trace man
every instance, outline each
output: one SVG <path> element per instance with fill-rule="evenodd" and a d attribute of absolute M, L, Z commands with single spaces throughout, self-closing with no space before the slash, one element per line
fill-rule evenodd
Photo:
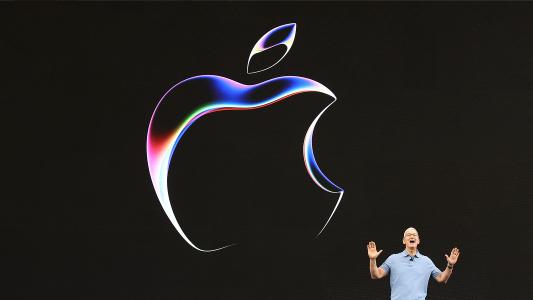
<path fill-rule="evenodd" d="M 453 248 L 449 256 L 445 254 L 446 259 L 448 263 L 445 271 L 440 271 L 433 263 L 431 259 L 418 252 L 417 248 L 420 243 L 419 235 L 415 228 L 410 227 L 404 232 L 403 243 L 406 249 L 400 253 L 390 255 L 380 267 L 377 267 L 376 260 L 383 250 L 377 251 L 376 245 L 372 240 L 368 243 L 367 248 L 370 261 L 370 274 L 372 279 L 381 279 L 390 272 L 391 300 L 424 300 L 426 296 L 429 277 L 431 275 L 438 283 L 446 283 L 451 276 L 453 268 L 457 261 L 460 253 L 458 248 Z"/>

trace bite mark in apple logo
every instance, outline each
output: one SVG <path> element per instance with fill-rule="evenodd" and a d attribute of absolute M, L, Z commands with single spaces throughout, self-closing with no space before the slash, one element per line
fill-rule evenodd
<path fill-rule="evenodd" d="M 146 147 L 149 172 L 156 194 L 167 216 L 182 238 L 193 248 L 202 252 L 211 252 L 223 249 L 236 244 L 230 244 L 214 249 L 202 249 L 193 243 L 185 233 L 178 222 L 171 205 L 168 190 L 168 173 L 170 164 L 174 151 L 180 140 L 194 122 L 205 115 L 219 111 L 228 110 L 250 110 L 262 108 L 276 103 L 299 93 L 316 92 L 329 96 L 334 99 L 318 114 L 310 125 L 306 133 L 303 144 L 303 155 L 305 167 L 308 173 L 317 186 L 330 193 L 338 194 L 338 199 L 330 215 L 317 236 L 323 232 L 333 216 L 342 198 L 344 190 L 332 182 L 320 169 L 316 161 L 313 151 L 313 133 L 316 125 L 321 116 L 338 98 L 326 87 L 320 83 L 311 79 L 297 76 L 288 76 L 278 77 L 255 84 L 249 85 L 243 84 L 221 76 L 213 75 L 199 75 L 184 80 L 171 87 L 162 97 L 158 103 L 152 115 L 148 128 Z M 296 32 L 296 23 L 291 23 L 274 28 L 261 37 L 255 45 L 251 52 L 248 60 L 247 69 L 248 74 L 260 72 L 268 69 L 279 63 L 288 52 L 293 44 Z M 255 55 L 277 46 L 285 46 L 286 50 L 281 58 L 267 67 L 256 71 L 250 71 L 250 63 Z M 179 116 L 174 110 L 170 109 L 169 98 L 178 99 L 192 89 L 199 93 L 197 106 L 185 112 L 180 112 L 184 116 Z"/>

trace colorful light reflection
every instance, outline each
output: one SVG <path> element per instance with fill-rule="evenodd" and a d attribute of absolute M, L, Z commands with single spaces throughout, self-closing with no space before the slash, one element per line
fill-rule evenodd
<path fill-rule="evenodd" d="M 280 62 L 287 54 L 290 50 L 294 41 L 296 33 L 296 23 L 291 23 L 289 24 L 281 25 L 271 30 L 262 36 L 254 46 L 249 56 L 247 66 L 247 73 L 250 74 L 256 73 L 267 70 L 271 68 Z M 284 54 L 277 61 L 271 65 L 265 68 L 255 71 L 250 71 L 250 63 L 253 56 L 257 54 L 280 45 L 285 45 L 286 47 Z M 279 42 L 274 42 L 273 37 L 277 34 L 285 30 L 289 30 L 288 34 Z"/>
<path fill-rule="evenodd" d="M 325 229 L 342 198 L 343 190 L 326 177 L 317 164 L 312 145 L 313 131 L 320 117 L 336 100 L 335 95 L 323 85 L 313 80 L 304 77 L 290 76 L 279 77 L 254 85 L 246 85 L 221 76 L 211 75 L 202 75 L 187 79 L 177 84 L 164 94 L 152 115 L 148 129 L 147 142 L 147 156 L 150 175 L 158 198 L 166 214 L 178 232 L 189 245 L 197 250 L 204 252 L 216 251 L 227 247 L 233 244 L 210 250 L 202 249 L 195 245 L 187 236 L 177 220 L 172 208 L 168 192 L 168 172 L 173 153 L 179 142 L 190 126 L 200 118 L 208 114 L 224 110 L 250 110 L 257 109 L 274 104 L 296 94 L 312 92 L 318 92 L 332 97 L 333 101 L 318 114 L 311 124 L 306 133 L 303 145 L 303 154 L 306 169 L 313 181 L 322 189 L 328 192 L 340 194 L 336 205 L 319 234 Z M 186 116 L 176 120 L 169 125 L 168 121 L 172 115 L 167 99 L 180 99 L 180 91 L 186 90 L 191 87 L 200 88 L 210 97 L 203 96 L 201 103 Z"/>

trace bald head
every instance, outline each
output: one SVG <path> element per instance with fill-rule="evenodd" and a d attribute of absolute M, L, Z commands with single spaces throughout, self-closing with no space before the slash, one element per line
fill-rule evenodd
<path fill-rule="evenodd" d="M 415 252 L 420 242 L 419 236 L 417 231 L 414 227 L 409 227 L 404 231 L 403 242 L 407 249 L 409 249 Z"/>

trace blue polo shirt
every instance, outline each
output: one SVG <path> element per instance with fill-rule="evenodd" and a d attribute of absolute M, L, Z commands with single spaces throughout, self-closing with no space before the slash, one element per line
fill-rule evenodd
<path fill-rule="evenodd" d="M 435 279 L 441 272 L 433 263 L 431 259 L 417 251 L 417 253 L 412 258 L 405 249 L 403 252 L 395 254 L 389 256 L 384 263 L 380 266 L 386 273 L 390 273 L 391 300 L 424 300 L 427 294 L 427 288 L 430 275 Z"/>

